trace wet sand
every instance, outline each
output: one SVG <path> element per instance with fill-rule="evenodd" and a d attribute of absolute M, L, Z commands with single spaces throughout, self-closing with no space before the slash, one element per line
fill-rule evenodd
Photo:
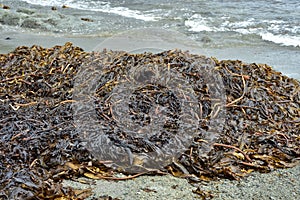
<path fill-rule="evenodd" d="M 14 50 L 16 47 L 21 46 L 27 46 L 38 45 L 47 48 L 52 47 L 56 45 L 62 45 L 66 43 L 67 42 L 71 42 L 75 45 L 73 46 L 78 46 L 82 48 L 86 51 L 92 51 L 92 50 L 97 44 L 102 42 L 105 38 L 85 37 L 63 37 L 55 35 L 50 35 L 30 34 L 26 33 L 8 32 L 1 32 L 0 35 L 0 53 L 7 53 Z"/>
<path fill-rule="evenodd" d="M 176 45 L 178 44 L 163 43 L 166 47 L 161 46 L 161 49 L 168 49 L 179 46 L 181 48 L 189 49 L 194 48 L 191 52 L 208 56 L 209 57 L 215 57 L 219 60 L 240 60 L 247 63 L 259 63 L 271 65 L 276 70 L 281 72 L 285 75 L 300 80 L 300 53 L 299 49 L 288 47 L 281 47 L 271 44 L 267 46 L 257 47 L 251 47 L 243 46 L 227 48 L 215 48 L 207 47 L 202 43 L 197 43 L 197 46 L 186 46 L 183 44 Z M 45 35 L 11 32 L 0 32 L 0 53 L 7 53 L 14 50 L 17 46 L 26 46 L 39 45 L 45 47 L 51 47 L 57 45 L 62 45 L 67 42 L 71 42 L 76 46 L 78 46 L 89 52 L 96 49 L 99 50 L 99 46 L 103 41 L 107 41 L 108 38 L 87 36 L 86 37 L 80 36 L 76 37 L 72 36 Z M 122 44 L 111 41 L 104 43 L 110 45 L 102 47 L 108 48 L 112 47 L 117 48 L 121 45 L 120 49 L 113 49 L 118 50 L 122 49 L 122 45 L 129 45 L 127 44 Z M 143 46 L 144 41 L 139 41 L 138 46 Z M 145 49 L 147 50 L 147 45 L 152 43 L 147 41 Z"/>

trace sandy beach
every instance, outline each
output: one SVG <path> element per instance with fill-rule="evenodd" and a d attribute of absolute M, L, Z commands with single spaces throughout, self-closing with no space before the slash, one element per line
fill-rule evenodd
<path fill-rule="evenodd" d="M 297 200 L 300 195 L 300 182 L 299 178 L 300 174 L 300 165 L 295 168 L 276 170 L 268 174 L 253 173 L 248 177 L 239 181 L 232 181 L 223 179 L 218 181 L 204 182 L 192 185 L 187 182 L 187 180 L 173 177 L 169 175 L 165 176 L 144 176 L 132 180 L 116 182 L 101 180 L 95 181 L 94 184 L 82 184 L 72 181 L 64 181 L 64 185 L 79 189 L 83 189 L 92 188 L 94 193 L 89 199 L 94 197 L 109 196 L 123 200 L 140 199 L 151 200 L 162 199 L 166 200 L 181 199 L 189 200 L 196 199 L 201 199 L 200 196 L 192 192 L 198 188 L 204 192 L 210 192 L 214 200 L 234 200 L 238 199 L 265 200 L 284 200 L 288 199 L 293 200 Z"/>
<path fill-rule="evenodd" d="M 93 197 L 99 197 L 105 195 L 120 199 L 199 199 L 199 196 L 191 192 L 199 187 L 202 191 L 210 191 L 215 199 L 288 199 L 295 200 L 299 198 L 300 194 L 300 165 L 296 167 L 288 169 L 276 170 L 270 173 L 266 174 L 253 173 L 247 178 L 237 181 L 222 180 L 210 182 L 204 182 L 193 186 L 184 179 L 177 178 L 170 176 L 143 176 L 132 180 L 116 182 L 112 181 L 100 180 L 96 181 L 92 184 L 81 184 L 77 182 L 69 181 L 65 181 L 63 185 L 78 188 L 92 188 L 95 193 Z M 258 48 L 259 47 L 252 48 L 244 47 L 221 49 L 204 48 L 199 49 L 199 53 L 209 56 L 215 57 L 220 60 L 225 59 L 241 60 L 250 63 L 254 62 L 268 64 L 284 74 L 300 80 L 299 63 L 300 52 L 288 47 L 284 47 L 280 48 L 276 51 L 264 47 Z M 89 37 L 65 37 L 47 36 L 35 34 L 29 34 L 10 32 L 2 32 L 0 40 L 0 53 L 4 54 L 14 50 L 18 46 L 25 46 L 40 45 L 44 47 L 51 47 L 55 45 L 62 45 L 67 42 L 71 42 L 76 46 L 78 46 L 89 52 L 94 50 L 95 47 L 107 38 Z"/>

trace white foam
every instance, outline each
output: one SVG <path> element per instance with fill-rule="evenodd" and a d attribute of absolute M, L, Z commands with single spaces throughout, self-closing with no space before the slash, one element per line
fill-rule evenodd
<path fill-rule="evenodd" d="M 299 31 L 299 27 L 288 28 L 284 21 L 280 20 L 264 20 L 260 22 L 256 22 L 255 19 L 251 18 L 251 19 L 244 21 L 239 22 L 231 23 L 228 21 L 223 22 L 219 31 L 234 31 L 245 35 L 248 34 L 255 34 L 261 36 L 263 40 L 269 41 L 285 46 L 289 46 L 300 47 L 300 37 L 296 36 L 286 35 L 284 35 L 280 33 L 282 30 L 286 30 L 292 33 L 298 33 Z M 257 24 L 264 22 L 262 23 L 267 23 L 270 25 L 266 28 L 260 27 L 256 27 Z"/>
<path fill-rule="evenodd" d="M 265 33 L 260 33 L 261 36 L 263 40 L 269 41 L 286 46 L 289 46 L 300 47 L 300 37 L 296 36 L 282 35 L 275 35 L 271 33 L 267 32 Z"/>
<path fill-rule="evenodd" d="M 80 2 L 72 0 L 62 1 L 64 0 L 56 0 L 58 1 L 52 0 L 21 0 L 31 4 L 45 6 L 60 6 L 65 5 L 71 8 L 73 8 L 83 10 L 87 10 L 99 12 L 110 13 L 119 15 L 124 17 L 133 18 L 145 21 L 155 21 L 160 18 L 159 17 L 149 14 L 144 14 L 141 12 L 137 10 L 132 10 L 128 8 L 124 7 L 111 7 L 111 4 L 108 2 L 100 1 L 96 3 L 92 3 L 88 1 L 80 1 Z"/>
<path fill-rule="evenodd" d="M 147 14 L 143 14 L 139 11 L 135 10 L 131 10 L 125 7 L 111 7 L 108 5 L 106 5 L 101 8 L 91 8 L 88 10 L 94 11 L 98 11 L 106 13 L 111 13 L 119 15 L 124 17 L 133 18 L 145 21 L 157 21 L 158 17 L 152 16 L 154 15 Z M 79 7 L 78 9 L 80 9 Z"/>
<path fill-rule="evenodd" d="M 21 0 L 30 4 L 45 6 L 61 6 L 66 4 L 70 2 L 71 1 L 63 1 L 57 0 L 59 1 L 51 0 Z"/>
<path fill-rule="evenodd" d="M 252 26 L 256 24 L 255 20 L 252 18 L 246 21 L 242 21 L 233 23 L 228 23 L 228 25 L 232 28 L 246 28 L 250 26 Z"/>
<path fill-rule="evenodd" d="M 194 14 L 191 18 L 185 21 L 185 26 L 189 27 L 189 31 L 193 31 L 197 32 L 204 31 L 215 31 L 212 28 L 207 25 L 207 23 L 206 18 L 203 17 L 199 14 Z"/>
<path fill-rule="evenodd" d="M 205 18 L 198 14 L 194 14 L 191 18 L 184 22 L 187 27 L 189 27 L 189 31 L 193 31 L 197 32 L 204 31 L 209 31 L 220 32 L 233 31 L 238 32 L 244 34 L 252 34 L 255 29 L 248 27 L 254 26 L 256 23 L 254 19 L 252 18 L 246 21 L 236 22 L 231 22 L 227 20 L 227 17 L 224 17 L 221 19 L 226 20 L 220 26 L 216 27 L 217 26 L 211 26 L 211 28 L 208 24 L 209 18 Z"/>

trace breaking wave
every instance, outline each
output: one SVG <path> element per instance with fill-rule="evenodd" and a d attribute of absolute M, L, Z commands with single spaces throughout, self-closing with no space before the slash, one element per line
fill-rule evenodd
<path fill-rule="evenodd" d="M 78 1 L 70 0 L 66 1 L 60 0 L 56 1 L 52 0 L 47 1 L 41 0 L 22 0 L 30 4 L 45 6 L 61 6 L 65 5 L 71 8 L 82 10 L 86 10 L 99 12 L 116 14 L 124 17 L 133 18 L 140 20 L 147 21 L 156 21 L 158 17 L 155 16 L 151 14 L 144 14 L 140 11 L 136 10 L 132 10 L 126 7 L 122 7 L 118 6 L 117 7 L 111 6 L 111 2 L 100 1 L 94 2 L 96 1 Z"/>

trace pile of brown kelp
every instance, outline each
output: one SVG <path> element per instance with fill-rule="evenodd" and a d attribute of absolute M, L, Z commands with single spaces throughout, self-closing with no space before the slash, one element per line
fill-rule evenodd
<path fill-rule="evenodd" d="M 174 70 L 188 81 L 192 87 L 197 98 L 201 112 L 198 117 L 199 133 L 191 142 L 190 146 L 185 149 L 176 160 L 167 164 L 165 168 L 153 173 L 168 172 L 176 176 L 188 177 L 192 180 L 210 180 L 216 178 L 224 178 L 237 179 L 253 171 L 268 172 L 275 168 L 293 167 L 299 162 L 300 154 L 300 83 L 277 72 L 267 65 L 247 64 L 237 61 L 221 61 L 176 50 L 159 53 L 130 54 L 125 52 L 106 51 L 95 53 L 87 53 L 67 42 L 64 46 L 57 46 L 48 49 L 37 46 L 27 47 L 18 47 L 15 51 L 0 56 L 0 199 L 83 199 L 90 195 L 91 190 L 75 190 L 61 186 L 62 179 L 75 179 L 81 176 L 97 179 L 121 180 L 126 178 L 118 178 L 113 175 L 116 169 L 108 168 L 105 160 L 97 160 L 90 151 L 82 137 L 84 130 L 80 129 L 74 121 L 74 90 L 75 78 L 81 67 L 96 66 L 98 61 L 104 71 L 99 78 L 99 83 L 94 95 L 99 123 L 106 126 L 107 134 L 117 143 L 121 143 L 132 152 L 147 152 L 168 143 L 171 135 L 176 134 L 179 126 L 178 115 L 181 110 L 178 99 L 168 88 L 153 84 L 146 84 L 133 94 L 130 105 L 132 121 L 146 127 L 152 119 L 149 110 L 153 103 L 163 106 L 167 103 L 169 110 L 165 112 L 169 117 L 164 126 L 164 134 L 153 135 L 148 142 L 142 141 L 117 127 L 113 112 L 108 102 L 112 91 L 135 66 L 142 65 L 156 66 Z M 211 88 L 199 71 L 191 66 L 191 62 L 211 68 L 221 77 L 226 97 L 223 108 L 210 96 Z M 216 133 L 214 140 L 209 140 L 208 133 Z M 135 177 L 143 173 L 129 175 L 127 178 Z"/>

